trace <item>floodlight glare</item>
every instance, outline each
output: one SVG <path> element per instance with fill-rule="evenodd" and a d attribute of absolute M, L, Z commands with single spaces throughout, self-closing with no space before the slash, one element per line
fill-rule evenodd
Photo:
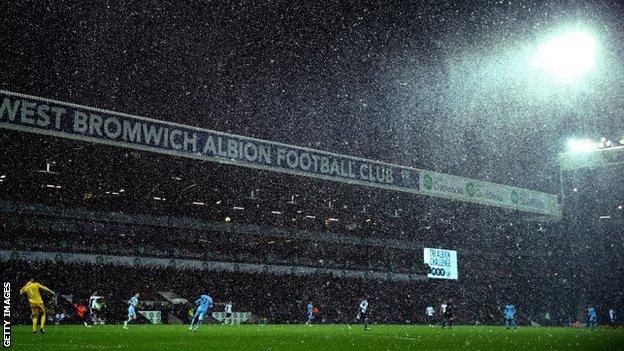
<path fill-rule="evenodd" d="M 584 153 L 593 151 L 598 149 L 598 144 L 589 139 L 570 139 L 567 143 L 568 151 L 572 153 Z"/>
<path fill-rule="evenodd" d="M 539 68 L 549 72 L 555 76 L 559 81 L 568 81 L 578 77 L 595 66 L 596 39 L 588 33 L 583 31 L 574 31 L 552 39 L 544 44 L 539 50 L 535 58 L 534 64 Z"/>

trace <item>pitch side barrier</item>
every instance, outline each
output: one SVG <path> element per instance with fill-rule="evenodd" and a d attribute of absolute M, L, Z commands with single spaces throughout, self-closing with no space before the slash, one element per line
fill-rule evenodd
<path fill-rule="evenodd" d="M 356 157 L 231 134 L 106 110 L 0 90 L 0 128 L 134 149 L 270 171 L 424 195 L 506 208 L 555 217 L 560 217 L 560 211 L 557 196 L 540 192 L 438 173 Z"/>

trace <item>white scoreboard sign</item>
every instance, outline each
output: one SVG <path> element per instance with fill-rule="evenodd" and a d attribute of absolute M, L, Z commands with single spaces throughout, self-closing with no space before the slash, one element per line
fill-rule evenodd
<path fill-rule="evenodd" d="M 428 274 L 428 278 L 441 279 L 451 279 L 458 280 L 457 251 L 451 250 L 427 248 L 424 248 L 424 263 L 429 266 Z"/>

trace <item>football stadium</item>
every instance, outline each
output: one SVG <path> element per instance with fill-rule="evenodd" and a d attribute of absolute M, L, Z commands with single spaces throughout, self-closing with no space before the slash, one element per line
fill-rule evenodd
<path fill-rule="evenodd" d="M 523 1 L 420 1 L 408 3 L 360 2 L 104 2 L 92 4 L 22 1 L 7 3 L 0 84 L 0 261 L 3 279 L 4 348 L 23 350 L 624 350 L 624 99 L 624 8 L 616 1 L 557 1 L 546 3 Z"/>

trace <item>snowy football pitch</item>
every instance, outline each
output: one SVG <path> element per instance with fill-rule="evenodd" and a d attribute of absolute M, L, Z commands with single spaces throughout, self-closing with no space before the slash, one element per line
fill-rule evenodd
<path fill-rule="evenodd" d="M 603 328 L 593 332 L 581 329 L 563 328 L 541 328 L 523 327 L 515 331 L 501 327 L 475 326 L 463 326 L 445 330 L 438 327 L 395 325 L 372 325 L 369 331 L 364 331 L 361 326 L 331 325 L 317 325 L 309 327 L 302 325 L 269 325 L 261 327 L 254 325 L 226 326 L 216 325 L 202 325 L 196 333 L 189 332 L 184 325 L 134 325 L 126 331 L 119 325 L 99 326 L 91 328 L 75 325 L 56 326 L 50 324 L 45 335 L 32 335 L 29 326 L 14 326 L 12 330 L 12 349 L 17 350 L 176 350 L 365 350 L 624 350 L 624 329 L 614 330 Z"/>

